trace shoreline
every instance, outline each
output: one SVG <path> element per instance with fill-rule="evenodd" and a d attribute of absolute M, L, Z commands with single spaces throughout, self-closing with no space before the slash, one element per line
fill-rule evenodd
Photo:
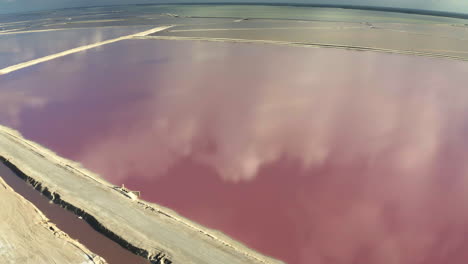
<path fill-rule="evenodd" d="M 366 51 L 386 53 L 391 54 L 410 55 L 431 58 L 442 58 L 463 61 L 468 61 L 468 58 L 437 53 L 410 51 L 390 49 L 372 47 L 360 46 L 344 45 L 324 43 L 316 43 L 283 41 L 269 40 L 255 40 L 247 39 L 225 38 L 216 38 L 194 37 L 170 36 L 158 36 L 135 36 L 130 39 L 147 40 L 171 40 L 194 41 L 220 42 L 231 43 L 265 44 L 267 44 L 293 47 L 312 48 L 332 48 L 357 51 Z"/>
<path fill-rule="evenodd" d="M 0 259 L 8 263 L 13 263 L 22 262 L 28 260 L 26 263 L 48 263 L 52 262 L 63 263 L 78 262 L 76 263 L 105 264 L 107 263 L 104 259 L 90 251 L 88 248 L 61 230 L 52 222 L 33 204 L 14 190 L 8 185 L 0 174 L 0 202 L 1 206 L 0 215 L 4 221 L 0 222 L 0 230 L 2 234 L 0 238 Z"/>
<path fill-rule="evenodd" d="M 161 26 L 145 31 L 133 34 L 99 42 L 79 47 L 74 48 L 57 53 L 46 56 L 32 60 L 24 62 L 1 69 L 0 70 L 0 76 L 25 68 L 49 61 L 58 58 L 90 49 L 117 42 L 122 40 L 129 39 L 136 37 L 141 37 L 171 28 L 173 26 L 169 25 L 170 26 Z"/>
<path fill-rule="evenodd" d="M 254 263 L 258 264 L 271 263 L 280 264 L 281 262 L 265 256 L 232 239 L 218 231 L 206 228 L 180 216 L 174 211 L 146 201 L 130 199 L 119 192 L 115 191 L 114 186 L 96 175 L 82 168 L 76 163 L 67 160 L 40 146 L 21 137 L 21 135 L 13 130 L 0 125 L 0 161 L 13 171 L 21 178 L 52 201 L 62 206 L 80 216 L 96 230 L 132 252 L 149 260 L 153 263 L 167 264 L 174 263 L 218 263 L 233 264 Z M 82 189 L 87 189 L 85 198 L 82 194 Z"/>

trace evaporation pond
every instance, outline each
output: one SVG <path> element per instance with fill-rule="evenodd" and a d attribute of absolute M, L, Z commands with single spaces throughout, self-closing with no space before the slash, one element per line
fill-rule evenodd
<path fill-rule="evenodd" d="M 468 259 L 468 147 L 466 137 L 468 130 L 468 63 L 451 60 L 344 50 L 194 41 L 142 40 L 127 40 L 60 58 L 0 77 L 0 122 L 18 130 L 27 138 L 35 141 L 70 159 L 78 161 L 116 185 L 124 184 L 131 189 L 142 191 L 142 199 L 166 206 L 199 223 L 221 231 L 259 251 L 292 264 L 336 263 L 384 264 L 388 263 L 413 264 L 467 263 Z"/>

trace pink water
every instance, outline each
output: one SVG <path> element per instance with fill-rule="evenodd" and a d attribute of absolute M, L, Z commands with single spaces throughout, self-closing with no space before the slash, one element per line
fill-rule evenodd
<path fill-rule="evenodd" d="M 209 227 L 220 230 L 261 252 L 293 264 L 460 264 L 468 262 L 468 143 L 466 136 L 468 130 L 468 63 L 449 60 L 329 49 L 300 48 L 260 45 L 173 41 L 132 40 L 109 45 L 104 48 L 59 59 L 0 78 L 0 121 L 17 129 L 26 136 L 69 158 L 79 161 L 115 184 L 125 183 L 130 188 L 142 191 L 142 198 L 171 208 L 183 215 Z"/>

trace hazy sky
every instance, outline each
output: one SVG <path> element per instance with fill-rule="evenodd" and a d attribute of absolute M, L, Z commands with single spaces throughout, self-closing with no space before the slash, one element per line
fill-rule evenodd
<path fill-rule="evenodd" d="M 0 0 L 0 13 L 23 12 L 37 10 L 54 9 L 70 7 L 85 6 L 110 5 L 117 4 L 148 3 L 183 3 L 218 2 L 260 2 L 303 3 L 349 4 L 355 5 L 384 6 L 409 8 L 448 11 L 464 13 L 468 13 L 468 0 L 289 0 L 203 0 Z"/>

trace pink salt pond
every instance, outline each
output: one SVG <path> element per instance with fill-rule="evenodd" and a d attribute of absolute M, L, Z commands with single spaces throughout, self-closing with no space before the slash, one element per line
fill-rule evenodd
<path fill-rule="evenodd" d="M 468 255 L 468 149 L 466 135 L 468 131 L 468 63 L 450 60 L 331 49 L 305 48 L 247 44 L 152 40 L 127 40 L 97 49 L 61 58 L 4 76 L 0 80 L 0 122 L 19 130 L 24 136 L 82 164 L 113 183 L 141 191 L 143 199 L 166 206 L 199 223 L 227 234 L 260 252 L 292 264 L 414 264 L 467 263 Z"/>

